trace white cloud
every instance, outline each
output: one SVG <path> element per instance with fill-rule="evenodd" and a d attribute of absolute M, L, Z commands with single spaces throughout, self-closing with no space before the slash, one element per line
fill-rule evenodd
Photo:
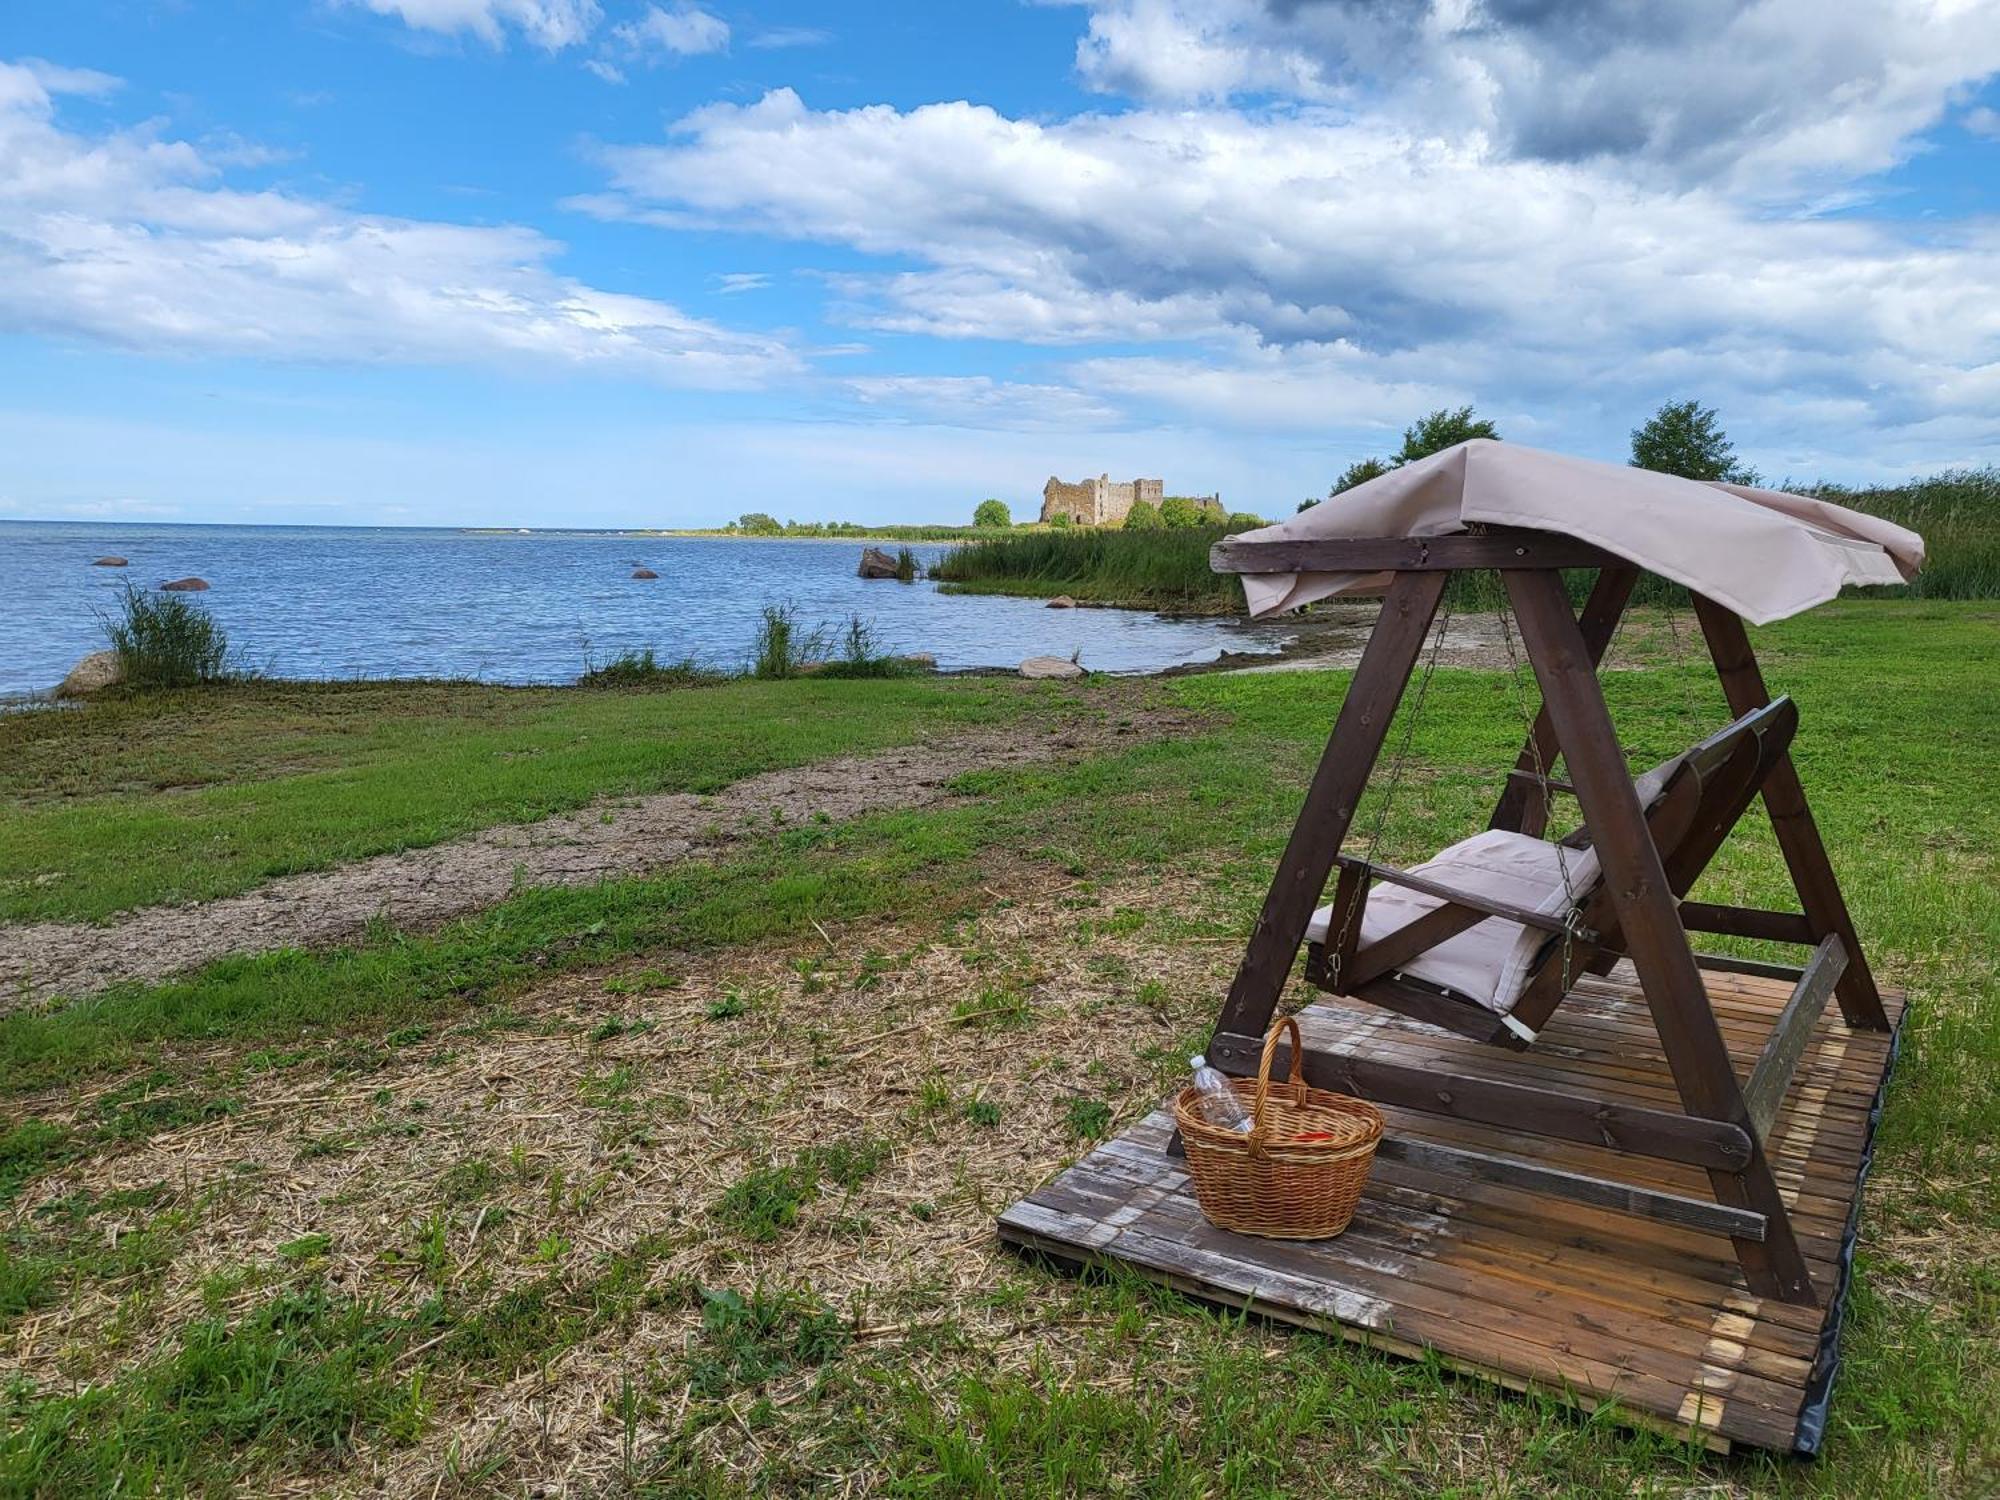
<path fill-rule="evenodd" d="M 584 41 L 603 17 L 597 0 L 347 0 L 380 15 L 396 17 L 412 28 L 446 34 L 471 33 L 492 46 L 501 46 L 508 31 L 517 31 L 532 43 L 552 52 Z"/>
<path fill-rule="evenodd" d="M 850 378 L 845 385 L 865 407 L 882 411 L 902 421 L 983 429 L 1065 429 L 1108 428 L 1124 424 L 1120 410 L 1069 385 L 996 381 L 986 376 L 883 376 Z"/>
<path fill-rule="evenodd" d="M 725 21 L 693 4 L 681 3 L 669 9 L 650 4 L 639 18 L 614 26 L 612 36 L 632 57 L 655 62 L 665 56 L 691 56 L 723 51 L 727 49 L 732 31 Z"/>
<path fill-rule="evenodd" d="M 718 291 L 727 296 L 766 289 L 772 282 L 768 273 L 721 273 L 716 278 Z"/>
<path fill-rule="evenodd" d="M 851 248 L 904 267 L 829 275 L 837 315 L 864 326 L 947 337 L 1062 343 L 1193 344 L 1181 355 L 1103 354 L 1073 369 L 1079 390 L 1205 420 L 1302 431 L 1383 421 L 1422 405 L 1497 392 L 1546 420 L 1631 425 L 1614 411 L 1694 388 L 1710 401 L 1758 402 L 1784 430 L 1856 433 L 1855 412 L 1881 426 L 1963 416 L 2000 439 L 1991 401 L 2000 359 L 2000 229 L 1984 222 L 1943 227 L 1773 215 L 1723 188 L 1640 181 L 1613 163 L 1509 157 L 1479 132 L 1444 137 L 1330 106 L 1183 109 L 1028 122 L 963 102 L 816 112 L 782 89 L 751 105 L 711 105 L 678 122 L 667 144 L 606 150 L 613 191 L 578 206 L 679 227 L 711 225 Z M 1786 390 L 1790 410 L 1771 411 L 1771 390 Z"/>
<path fill-rule="evenodd" d="M 823 46 L 832 42 L 832 33 L 824 29 L 800 26 L 769 28 L 759 31 L 750 38 L 749 45 L 757 49 L 780 49 Z"/>
<path fill-rule="evenodd" d="M 1989 139 L 2000 140 L 2000 112 L 1990 107 L 1980 106 L 1967 111 L 1961 120 L 1963 128 L 1976 135 Z"/>
<path fill-rule="evenodd" d="M 1090 0 L 1091 20 L 1077 51 L 1077 69 L 1095 87 L 1167 104 L 1261 93 L 1317 102 L 1340 101 L 1416 129 L 1482 133 L 1508 155 L 1558 161 L 1613 159 L 1671 181 L 1727 180 L 1740 192 L 1784 193 L 1813 175 L 1877 171 L 1902 158 L 1913 134 L 1937 122 L 1956 91 L 2000 68 L 2000 10 L 1965 0 L 1690 0 L 1668 5 L 1607 4 L 1600 0 L 1317 0 Z"/>
<path fill-rule="evenodd" d="M 798 370 L 803 361 L 781 341 L 699 320 L 666 303 L 592 287 L 550 269 L 560 246 L 525 228 L 472 226 L 362 214 L 292 194 L 233 190 L 223 182 L 223 163 L 147 127 L 86 137 L 61 128 L 48 85 L 24 68 L 0 64 L 0 328 L 81 337 L 153 352 L 251 355 L 283 360 L 418 363 L 513 363 L 527 367 L 617 371 L 676 385 L 724 389 L 756 385 Z"/>

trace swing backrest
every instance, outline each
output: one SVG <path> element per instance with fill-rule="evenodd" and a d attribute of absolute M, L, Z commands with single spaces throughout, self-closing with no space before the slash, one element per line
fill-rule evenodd
<path fill-rule="evenodd" d="M 1757 795 L 1768 772 L 1787 751 L 1799 722 L 1795 703 L 1786 695 L 1752 710 L 1638 780 L 1649 832 L 1675 898 L 1684 897 Z M 1586 964 L 1573 953 L 1565 960 L 1563 940 L 1552 938 L 1542 949 L 1512 1014 L 1527 1026 L 1538 1030 Z M 1622 948 L 1615 902 L 1589 843 L 1587 828 L 1578 830 L 1571 846 L 1588 851 L 1588 863 L 1574 878 L 1579 926 L 1596 934 L 1595 954 L 1615 956 Z M 1649 798 L 1647 780 L 1657 776 L 1657 791 Z"/>

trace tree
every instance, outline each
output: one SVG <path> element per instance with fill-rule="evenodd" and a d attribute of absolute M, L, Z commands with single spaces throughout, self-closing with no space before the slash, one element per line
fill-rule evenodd
<path fill-rule="evenodd" d="M 1457 444 L 1475 438 L 1498 439 L 1499 435 L 1492 421 L 1476 417 L 1473 406 L 1468 405 L 1455 409 L 1439 408 L 1428 413 L 1404 431 L 1402 447 L 1387 459 L 1367 457 L 1350 464 L 1334 482 L 1329 492 L 1329 498 L 1407 464 L 1433 455 Z M 1297 507 L 1302 511 L 1319 502 L 1310 499 Z"/>
<path fill-rule="evenodd" d="M 1402 447 L 1392 458 L 1391 465 L 1396 467 L 1431 456 L 1459 443 L 1477 438 L 1498 439 L 1499 435 L 1492 421 L 1475 417 L 1473 406 L 1467 405 L 1454 410 L 1440 408 L 1429 413 L 1405 430 Z"/>
<path fill-rule="evenodd" d="M 1210 518 L 1196 501 L 1186 496 L 1169 496 L 1164 498 L 1159 507 L 1159 515 L 1162 522 L 1168 528 L 1181 529 L 1197 527 L 1207 524 Z"/>
<path fill-rule="evenodd" d="M 1123 524 L 1123 529 L 1133 531 L 1151 531 L 1163 529 L 1165 524 L 1160 509 L 1148 501 L 1136 500 L 1128 511 Z"/>
<path fill-rule="evenodd" d="M 1392 465 L 1376 458 L 1368 457 L 1357 461 L 1344 470 L 1336 480 L 1329 493 L 1330 498 L 1369 480 L 1376 478 L 1391 471 Z"/>
<path fill-rule="evenodd" d="M 1225 523 L 1225 529 L 1232 533 L 1246 530 L 1259 529 L 1269 524 L 1263 518 L 1247 512 L 1237 512 L 1229 514 Z"/>
<path fill-rule="evenodd" d="M 1696 480 L 1721 480 L 1754 485 L 1759 477 L 1755 471 L 1735 464 L 1733 445 L 1718 424 L 1716 411 L 1692 400 L 1664 403 L 1642 427 L 1632 430 L 1630 465 Z"/>
<path fill-rule="evenodd" d="M 737 524 L 742 532 L 753 535 L 780 535 L 783 529 L 778 521 L 768 514 L 759 512 L 751 512 L 739 516 Z"/>
<path fill-rule="evenodd" d="M 973 525 L 979 528 L 1009 528 L 1012 524 L 1010 509 L 999 498 L 987 498 L 979 503 L 974 512 Z"/>

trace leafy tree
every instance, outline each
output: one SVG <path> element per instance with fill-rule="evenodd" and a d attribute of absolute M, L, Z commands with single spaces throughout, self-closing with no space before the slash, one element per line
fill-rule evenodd
<path fill-rule="evenodd" d="M 759 512 L 751 512 L 739 516 L 737 524 L 742 532 L 753 535 L 782 535 L 783 527 L 771 515 Z"/>
<path fill-rule="evenodd" d="M 1011 514 L 1007 505 L 998 498 L 988 498 L 979 503 L 974 512 L 973 525 L 979 528 L 1008 528 L 1012 526 Z"/>
<path fill-rule="evenodd" d="M 1297 504 L 1296 513 L 1301 513 L 1321 503 L 1321 498 L 1317 496 L 1309 496 Z M 1336 487 L 1335 493 L 1339 492 Z"/>
<path fill-rule="evenodd" d="M 1467 405 L 1454 410 L 1440 408 L 1429 413 L 1405 430 L 1402 448 L 1392 457 L 1391 466 L 1399 466 L 1431 456 L 1459 443 L 1477 438 L 1498 439 L 1499 435 L 1492 422 L 1475 416 L 1473 406 Z"/>
<path fill-rule="evenodd" d="M 1165 524 L 1160 509 L 1147 501 L 1137 499 L 1128 511 L 1122 529 L 1134 531 L 1150 531 L 1163 529 Z"/>
<path fill-rule="evenodd" d="M 1226 529 L 1231 532 L 1262 528 L 1268 524 L 1263 518 L 1247 512 L 1236 512 L 1229 515 L 1225 523 Z"/>
<path fill-rule="evenodd" d="M 1391 471 L 1392 465 L 1374 457 L 1369 457 L 1357 461 L 1344 470 L 1336 480 L 1329 493 L 1329 498 Z M 1315 500 L 1309 503 L 1319 503 Z"/>
<path fill-rule="evenodd" d="M 1402 447 L 1386 459 L 1367 457 L 1350 464 L 1334 482 L 1329 492 L 1329 498 L 1407 464 L 1433 455 L 1457 444 L 1475 438 L 1499 439 L 1499 435 L 1491 420 L 1476 417 L 1473 406 L 1468 405 L 1455 409 L 1439 408 L 1426 414 L 1404 431 Z M 1299 505 L 1300 512 L 1319 502 L 1310 500 Z"/>
<path fill-rule="evenodd" d="M 1201 506 L 1191 498 L 1182 496 L 1169 496 L 1164 498 L 1159 507 L 1159 516 L 1165 527 L 1177 529 L 1193 528 L 1207 524 L 1210 518 Z"/>
<path fill-rule="evenodd" d="M 1754 485 L 1759 477 L 1755 471 L 1736 464 L 1733 445 L 1718 424 L 1716 411 L 1692 400 L 1664 403 L 1643 426 L 1632 431 L 1630 465 L 1696 480 L 1722 480 Z"/>

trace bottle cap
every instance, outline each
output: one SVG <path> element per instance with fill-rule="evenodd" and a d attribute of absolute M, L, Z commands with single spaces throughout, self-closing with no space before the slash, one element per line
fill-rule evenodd
<path fill-rule="evenodd" d="M 1207 1066 L 1205 1056 L 1197 1054 L 1190 1058 L 1190 1064 L 1192 1068 L 1199 1070 Z"/>

